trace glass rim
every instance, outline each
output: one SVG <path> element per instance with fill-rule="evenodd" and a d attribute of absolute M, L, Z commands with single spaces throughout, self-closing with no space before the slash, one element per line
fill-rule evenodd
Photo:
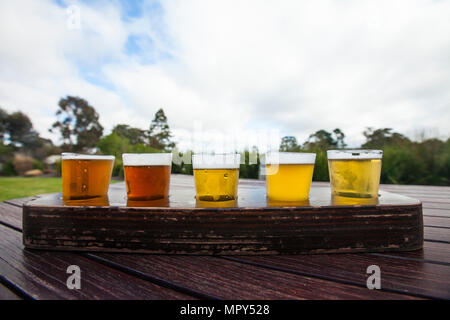
<path fill-rule="evenodd" d="M 61 159 L 64 160 L 115 160 L 115 156 L 111 155 L 90 155 L 74 153 L 62 153 L 61 155 Z"/>
<path fill-rule="evenodd" d="M 240 165 L 240 153 L 233 153 L 211 154 L 204 153 L 202 154 L 192 154 L 192 163 L 193 169 L 239 169 Z"/>
<path fill-rule="evenodd" d="M 349 149 L 347 150 L 328 150 L 327 152 L 327 156 L 329 160 L 336 160 L 357 159 L 382 159 L 383 154 L 382 150 L 360 149 Z"/>
<path fill-rule="evenodd" d="M 261 156 L 261 163 L 264 165 L 292 164 L 315 164 L 316 153 L 291 152 L 290 152 L 269 152 Z"/>
<path fill-rule="evenodd" d="M 123 165 L 126 166 L 167 166 L 171 165 L 172 159 L 172 153 L 123 153 L 122 156 Z"/>

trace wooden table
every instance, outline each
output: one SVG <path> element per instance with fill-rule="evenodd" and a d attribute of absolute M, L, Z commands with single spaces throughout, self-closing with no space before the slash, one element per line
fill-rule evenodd
<path fill-rule="evenodd" d="M 450 187 L 382 185 L 382 189 L 420 199 L 423 203 L 425 232 L 424 250 L 398 253 L 334 254 L 283 256 L 192 256 L 92 253 L 52 252 L 23 249 L 22 240 L 22 204 L 30 198 L 10 200 L 0 203 L 0 299 L 205 299 L 397 299 L 450 298 Z M 381 268 L 381 290 L 370 290 L 366 288 L 367 268 L 372 264 Z M 81 268 L 81 290 L 71 290 L 66 287 L 67 269 L 72 264 Z M 172 175 L 171 184 L 180 187 L 193 188 L 192 176 Z M 264 181 L 240 180 L 240 188 L 250 188 L 261 185 Z M 124 188 L 122 183 L 111 185 L 111 188 Z"/>

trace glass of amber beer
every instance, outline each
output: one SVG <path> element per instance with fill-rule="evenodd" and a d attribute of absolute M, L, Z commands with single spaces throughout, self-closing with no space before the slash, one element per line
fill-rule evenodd
<path fill-rule="evenodd" d="M 269 201 L 293 202 L 299 202 L 308 200 L 313 173 L 316 155 L 315 153 L 272 152 L 268 152 L 262 160 L 265 166 L 266 172 L 266 187 L 267 197 Z"/>
<path fill-rule="evenodd" d="M 200 201 L 228 201 L 237 199 L 240 161 L 240 154 L 218 154 L 214 155 L 206 154 L 197 154 L 192 156 L 192 163 L 193 167 L 196 191 L 196 199 Z"/>
<path fill-rule="evenodd" d="M 378 197 L 378 192 L 381 172 L 382 158 L 382 150 L 329 150 L 327 153 L 330 178 L 332 193 L 337 196 L 361 198 L 373 198 Z"/>
<path fill-rule="evenodd" d="M 151 200 L 168 198 L 169 190 L 171 167 L 172 157 L 172 153 L 158 153 L 136 154 L 126 153 L 122 155 L 124 170 L 124 176 L 126 184 L 127 198 L 130 200 Z"/>
<path fill-rule="evenodd" d="M 106 197 L 111 177 L 115 156 L 91 155 L 86 155 L 70 153 L 64 153 L 61 155 L 62 161 L 62 183 L 63 199 L 68 200 L 75 200 L 90 199 L 98 197 Z"/>

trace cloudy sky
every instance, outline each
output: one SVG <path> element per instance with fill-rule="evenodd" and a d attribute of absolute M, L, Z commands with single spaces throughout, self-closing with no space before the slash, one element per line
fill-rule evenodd
<path fill-rule="evenodd" d="M 419 137 L 421 133 L 446 139 L 450 134 L 450 1 L 442 0 L 346 0 L 336 1 L 264 0 L 244 0 L 84 1 L 47 0 L 11 1 L 1 0 L 0 5 L 0 106 L 9 111 L 21 110 L 28 113 L 39 133 L 58 142 L 57 137 L 48 133 L 48 129 L 55 120 L 58 100 L 67 95 L 83 96 L 100 114 L 100 120 L 107 134 L 115 124 L 124 123 L 147 129 L 158 107 L 163 107 L 178 142 L 184 147 L 190 134 L 197 129 L 232 133 L 238 137 L 247 137 L 250 130 L 276 130 L 282 135 L 295 135 L 301 143 L 315 130 L 341 128 L 346 134 L 348 144 L 355 146 L 363 142 L 362 130 L 366 127 L 390 127 L 413 138 Z"/>

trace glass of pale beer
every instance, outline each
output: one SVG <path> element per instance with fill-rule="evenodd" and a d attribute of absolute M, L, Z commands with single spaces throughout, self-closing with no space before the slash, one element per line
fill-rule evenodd
<path fill-rule="evenodd" d="M 265 166 L 266 182 L 266 190 L 268 201 L 289 202 L 304 202 L 308 200 L 313 173 L 316 155 L 315 153 L 274 152 L 269 152 L 261 159 Z"/>
<path fill-rule="evenodd" d="M 332 193 L 337 196 L 361 198 L 374 198 L 378 197 L 378 193 L 381 171 L 383 151 L 379 150 L 327 150 L 330 180 Z"/>
<path fill-rule="evenodd" d="M 213 155 L 207 154 L 196 154 L 192 156 L 192 162 L 194 174 L 196 193 L 196 199 L 200 201 L 228 201 L 237 199 L 240 161 L 240 154 L 217 154 Z"/>
<path fill-rule="evenodd" d="M 148 153 L 136 154 L 126 153 L 122 155 L 124 170 L 124 176 L 126 185 L 127 197 L 130 200 L 153 200 L 157 199 L 168 198 L 169 190 L 171 167 L 172 157 L 172 153 Z"/>
<path fill-rule="evenodd" d="M 64 153 L 61 155 L 62 161 L 62 183 L 63 199 L 68 200 L 77 200 L 90 199 L 98 197 L 106 198 L 109 186 L 115 157 L 107 155 L 86 155 L 70 153 Z"/>

